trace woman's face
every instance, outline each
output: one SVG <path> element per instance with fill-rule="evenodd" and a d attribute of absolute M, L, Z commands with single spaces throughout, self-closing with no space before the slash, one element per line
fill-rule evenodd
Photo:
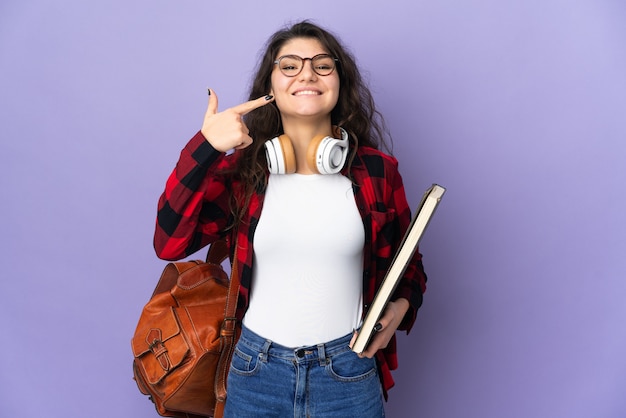
<path fill-rule="evenodd" d="M 322 76 L 313 71 L 311 60 L 305 60 L 301 71 L 298 75 L 291 77 L 284 75 L 281 71 L 278 64 L 275 64 L 271 76 L 271 92 L 275 97 L 275 102 L 284 120 L 288 118 L 304 118 L 311 119 L 318 118 L 323 119 L 329 117 L 338 100 L 340 84 L 337 68 L 330 75 Z M 277 59 L 286 55 L 294 55 L 304 58 L 311 58 L 317 55 L 328 53 L 317 39 L 311 38 L 295 38 L 284 44 L 278 53 Z"/>

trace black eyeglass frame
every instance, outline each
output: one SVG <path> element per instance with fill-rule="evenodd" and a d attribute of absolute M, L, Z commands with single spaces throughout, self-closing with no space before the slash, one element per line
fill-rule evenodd
<path fill-rule="evenodd" d="M 340 61 L 329 54 L 323 53 L 310 57 L 304 58 L 297 55 L 289 54 L 291 55 L 285 55 L 278 58 L 274 61 L 274 64 L 279 66 L 281 73 L 287 77 L 294 77 L 299 75 L 302 71 L 304 67 L 305 61 L 309 60 L 311 63 L 311 67 L 313 71 L 318 75 L 323 77 L 330 75 L 334 72 L 337 67 L 337 63 Z M 299 59 L 302 64 L 298 72 L 292 75 L 285 74 L 284 70 L 280 66 L 280 61 L 285 58 Z M 320 58 L 321 57 L 327 57 L 332 59 L 334 64 L 332 68 L 328 73 L 324 74 L 320 74 L 313 64 L 313 60 Z"/>

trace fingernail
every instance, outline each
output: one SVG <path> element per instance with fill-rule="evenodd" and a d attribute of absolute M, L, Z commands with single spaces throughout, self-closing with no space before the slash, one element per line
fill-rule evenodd
<path fill-rule="evenodd" d="M 211 89 L 209 88 L 207 88 L 208 95 L 210 96 L 211 94 Z"/>
<path fill-rule="evenodd" d="M 377 323 L 374 327 L 373 329 L 375 332 L 379 332 L 382 328 L 382 324 L 381 323 Z"/>
<path fill-rule="evenodd" d="M 265 100 L 268 101 L 272 99 L 273 99 L 274 96 L 272 95 L 267 94 L 269 95 L 265 96 Z"/>

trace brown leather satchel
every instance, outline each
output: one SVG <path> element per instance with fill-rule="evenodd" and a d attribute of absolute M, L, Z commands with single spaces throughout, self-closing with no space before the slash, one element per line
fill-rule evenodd
<path fill-rule="evenodd" d="M 211 245 L 206 261 L 190 261 L 170 263 L 166 266 L 149 302 L 144 307 L 131 343 L 134 356 L 133 367 L 134 378 L 141 392 L 149 396 L 161 416 L 193 418 L 221 416 L 226 396 L 226 379 L 235 343 L 240 331 L 236 326 L 235 314 L 239 285 L 235 262 L 233 266 L 230 283 L 221 263 L 228 257 L 228 246 L 223 240 Z"/>

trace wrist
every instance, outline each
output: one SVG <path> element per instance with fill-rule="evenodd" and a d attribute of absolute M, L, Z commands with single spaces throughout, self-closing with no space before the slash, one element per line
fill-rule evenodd
<path fill-rule="evenodd" d="M 399 298 L 393 301 L 393 302 L 395 306 L 399 313 L 403 315 L 407 312 L 410 306 L 410 305 L 407 299 L 403 298 Z"/>

